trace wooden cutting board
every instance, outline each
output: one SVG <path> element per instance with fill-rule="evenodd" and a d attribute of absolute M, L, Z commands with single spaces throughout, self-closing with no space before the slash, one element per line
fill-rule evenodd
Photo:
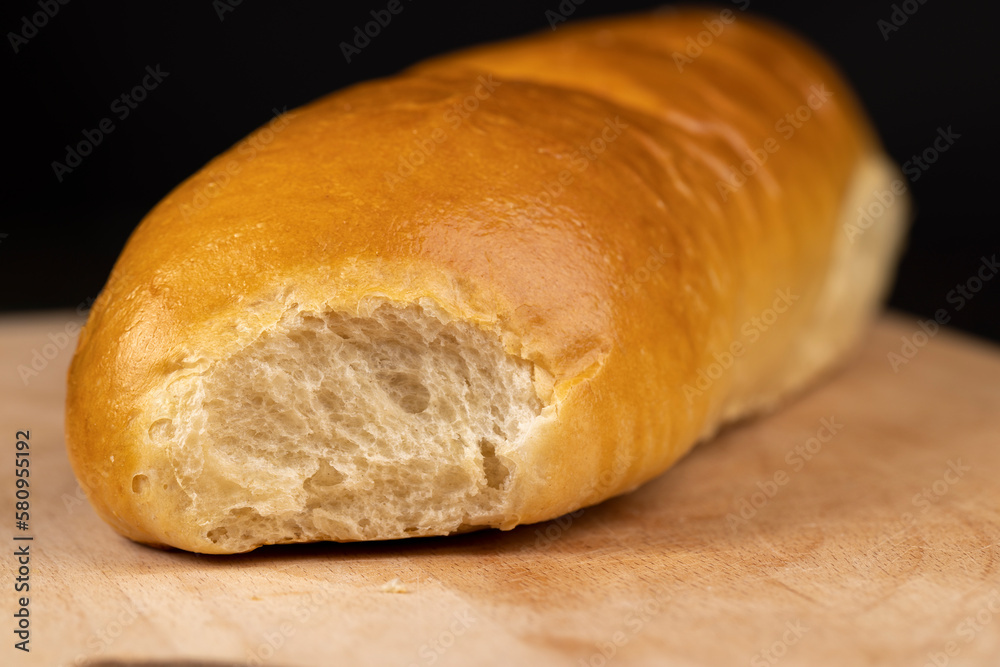
<path fill-rule="evenodd" d="M 234 664 L 309 665 L 837 665 L 999 665 L 1000 652 L 1000 349 L 942 330 L 894 371 L 886 355 L 919 330 L 913 320 L 888 316 L 879 323 L 854 361 L 776 415 L 734 426 L 639 491 L 551 523 L 455 537 L 375 544 L 330 544 L 267 548 L 238 557 L 212 557 L 148 549 L 116 536 L 85 503 L 66 459 L 63 437 L 64 378 L 72 347 L 60 347 L 71 313 L 0 320 L 0 421 L 3 548 L 0 663 L 5 665 Z M 17 430 L 31 431 L 31 511 L 29 531 L 14 530 L 14 467 Z M 30 543 L 30 654 L 14 649 L 16 548 Z M 46 363 L 25 385 L 17 366 L 30 367 L 35 349 Z"/>

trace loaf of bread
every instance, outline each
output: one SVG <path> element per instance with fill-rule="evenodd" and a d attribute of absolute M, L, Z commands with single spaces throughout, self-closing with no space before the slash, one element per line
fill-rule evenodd
<path fill-rule="evenodd" d="M 120 533 L 139 542 L 209 553 L 234 553 L 273 543 L 374 540 L 446 534 L 544 521 L 621 494 L 658 475 L 726 422 L 769 408 L 843 359 L 865 330 L 887 290 L 908 217 L 903 198 L 862 229 L 857 215 L 898 177 L 853 94 L 835 70 L 807 45 L 777 27 L 744 16 L 689 10 L 566 25 L 543 35 L 474 49 L 425 62 L 395 77 L 355 86 L 278 117 L 181 184 L 151 211 L 131 237 L 90 315 L 68 374 L 67 441 L 73 467 L 97 512 Z"/>

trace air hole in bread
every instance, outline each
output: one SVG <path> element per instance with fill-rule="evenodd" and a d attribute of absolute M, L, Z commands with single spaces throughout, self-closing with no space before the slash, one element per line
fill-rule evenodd
<path fill-rule="evenodd" d="M 450 534 L 462 526 L 490 525 L 503 515 L 513 477 L 509 454 L 520 442 L 542 409 L 533 389 L 531 364 L 507 353 L 497 335 L 464 322 L 452 321 L 427 307 L 380 305 L 367 315 L 290 309 L 275 326 L 198 378 L 174 424 L 164 419 L 150 427 L 151 437 L 171 432 L 175 474 L 180 486 L 198 490 L 188 495 L 190 519 L 203 527 L 208 541 L 236 552 L 269 543 L 323 539 L 350 540 Z"/>
<path fill-rule="evenodd" d="M 226 538 L 228 534 L 228 530 L 224 527 L 219 527 L 211 529 L 207 533 L 207 538 L 214 543 L 218 544 L 221 541 Z"/>
<path fill-rule="evenodd" d="M 423 412 L 427 407 L 430 401 L 430 392 L 426 386 L 422 384 L 417 376 L 411 373 L 395 372 L 389 372 L 379 374 L 380 384 L 389 397 L 407 413 L 416 414 Z"/>
<path fill-rule="evenodd" d="M 490 488 L 499 489 L 505 484 L 509 474 L 508 468 L 500 461 L 495 452 L 495 446 L 488 440 L 484 439 L 480 441 L 480 451 L 483 458 L 483 468 L 487 483 Z"/>
<path fill-rule="evenodd" d="M 131 485 L 133 493 L 138 494 L 145 493 L 149 488 L 149 481 L 147 476 L 143 474 L 138 474 L 133 476 Z"/>
<path fill-rule="evenodd" d="M 174 436 L 174 425 L 171 419 L 160 419 L 152 423 L 148 430 L 148 435 L 153 442 L 162 442 L 168 440 Z"/>

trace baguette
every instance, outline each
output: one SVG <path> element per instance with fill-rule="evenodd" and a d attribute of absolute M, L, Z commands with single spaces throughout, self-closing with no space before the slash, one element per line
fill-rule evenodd
<path fill-rule="evenodd" d="M 851 90 L 829 63 L 796 37 L 758 20 L 687 9 L 562 26 L 557 31 L 432 59 L 391 78 L 360 84 L 278 117 L 171 191 L 135 229 L 89 316 L 69 371 L 66 431 L 70 460 L 96 511 L 118 532 L 142 543 L 206 553 L 236 553 L 275 543 L 376 540 L 447 534 L 545 521 L 633 489 L 660 473 L 727 422 L 771 408 L 844 358 L 881 306 L 905 231 L 907 204 L 902 195 L 864 229 L 857 215 L 899 179 Z"/>

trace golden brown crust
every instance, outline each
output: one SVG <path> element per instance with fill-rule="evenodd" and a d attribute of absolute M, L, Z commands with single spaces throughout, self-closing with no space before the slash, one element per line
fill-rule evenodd
<path fill-rule="evenodd" d="M 766 406 L 825 367 L 855 339 L 884 287 L 898 228 L 875 250 L 877 266 L 861 293 L 833 302 L 831 282 L 843 206 L 860 167 L 881 153 L 855 99 L 838 75 L 811 49 L 769 25 L 738 17 L 691 63 L 674 62 L 709 13 L 679 12 L 567 26 L 557 32 L 432 60 L 391 79 L 371 82 L 328 96 L 266 126 L 181 184 L 151 212 L 131 237 L 93 310 L 70 370 L 66 437 L 72 462 L 99 513 L 121 533 L 144 542 L 210 551 L 173 521 L 170 504 L 141 506 L 131 500 L 132 477 L 158 450 L 150 443 L 151 405 L 167 378 L 202 367 L 250 342 L 278 318 L 278 303 L 295 302 L 351 311 L 372 295 L 405 304 L 427 297 L 452 317 L 501 328 L 508 351 L 534 363 L 540 377 L 552 376 L 554 391 L 534 431 L 518 453 L 514 504 L 502 527 L 546 519 L 627 490 L 659 473 L 725 420 Z M 790 306 L 753 341 L 744 328 L 782 298 Z M 759 149 L 767 150 L 766 163 L 737 187 L 730 171 Z M 729 368 L 706 384 L 702 377 L 737 342 L 744 346 Z M 805 105 L 809 119 L 780 124 Z"/>

